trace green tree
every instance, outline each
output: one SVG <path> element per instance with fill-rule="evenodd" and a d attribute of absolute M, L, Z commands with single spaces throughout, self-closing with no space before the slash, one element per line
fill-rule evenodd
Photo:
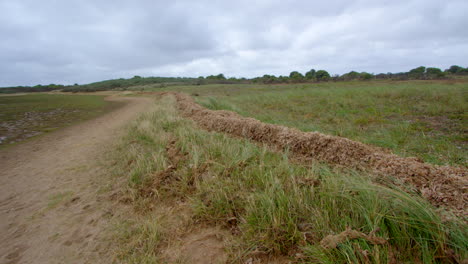
<path fill-rule="evenodd" d="M 426 70 L 426 73 L 429 78 L 440 78 L 445 76 L 445 74 L 441 69 L 432 67 L 428 67 Z"/>
<path fill-rule="evenodd" d="M 355 71 L 351 71 L 351 72 L 345 74 L 341 76 L 343 78 L 341 79 L 348 80 L 355 80 L 360 78 L 360 74 L 359 73 Z"/>
<path fill-rule="evenodd" d="M 327 81 L 329 80 L 331 76 L 330 75 L 327 71 L 323 70 L 318 70 L 316 73 L 316 77 L 318 81 Z"/>
<path fill-rule="evenodd" d="M 273 75 L 268 75 L 266 74 L 262 77 L 261 78 L 263 83 L 270 84 L 268 83 L 273 83 L 277 81 L 277 77 Z"/>
<path fill-rule="evenodd" d="M 309 70 L 311 71 L 306 72 L 305 77 L 306 79 L 311 80 L 315 79 L 316 77 L 316 70 L 314 69 Z"/>
<path fill-rule="evenodd" d="M 277 80 L 281 83 L 288 83 L 289 79 L 287 76 L 282 76 L 282 75 L 278 77 Z"/>
<path fill-rule="evenodd" d="M 225 74 L 220 73 L 222 74 L 215 75 L 217 76 L 213 75 L 207 76 L 206 79 L 215 80 L 226 80 L 225 76 L 223 75 Z"/>
<path fill-rule="evenodd" d="M 289 78 L 294 82 L 299 82 L 303 81 L 304 77 L 302 74 L 297 71 L 294 71 L 290 73 Z"/>
<path fill-rule="evenodd" d="M 426 69 L 426 67 L 422 66 L 415 68 L 409 71 L 409 74 L 410 78 L 420 79 L 424 78 Z"/>
<path fill-rule="evenodd" d="M 304 78 L 304 76 L 300 73 L 298 71 L 294 71 L 290 73 L 289 78 Z"/>
<path fill-rule="evenodd" d="M 409 73 L 417 74 L 421 74 L 425 72 L 426 68 L 427 67 L 421 66 L 416 68 L 415 68 L 409 71 Z"/>
<path fill-rule="evenodd" d="M 461 72 L 465 69 L 464 68 L 457 65 L 452 65 L 449 69 L 445 70 L 453 74 L 456 74 Z"/>
<path fill-rule="evenodd" d="M 226 80 L 225 76 L 223 76 L 225 75 L 221 73 L 217 75 L 216 78 L 216 79 L 221 80 Z"/>
<path fill-rule="evenodd" d="M 373 78 L 374 76 L 375 75 L 366 72 L 362 72 L 361 74 L 360 72 L 360 78 L 363 80 L 369 80 Z"/>

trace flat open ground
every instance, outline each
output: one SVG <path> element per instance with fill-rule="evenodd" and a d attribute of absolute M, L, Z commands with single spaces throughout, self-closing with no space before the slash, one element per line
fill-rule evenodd
<path fill-rule="evenodd" d="M 108 101 L 125 103 L 121 107 L 97 118 L 15 146 L 0 150 L 0 220 L 0 263 L 101 263 L 106 260 L 101 259 L 99 254 L 103 252 L 102 245 L 96 244 L 106 221 L 105 214 L 110 212 L 105 203 L 97 202 L 96 192 L 101 187 L 94 184 L 95 178 L 100 176 L 105 169 L 97 163 L 105 153 L 106 149 L 122 134 L 122 127 L 147 108 L 151 100 L 144 98 L 107 97 Z"/>
<path fill-rule="evenodd" d="M 175 86 L 162 89 L 155 87 L 135 88 L 138 97 L 107 97 L 109 101 L 126 103 L 119 108 L 93 119 L 1 150 L 0 235 L 5 238 L 0 243 L 1 263 L 16 263 L 307 263 L 461 263 L 468 258 L 466 218 L 466 134 L 467 82 L 410 82 L 366 82 L 278 85 Z M 194 98 L 171 92 L 182 91 Z M 315 130 L 335 136 L 307 132 Z M 334 136 L 349 137 L 354 141 Z"/>
<path fill-rule="evenodd" d="M 103 100 L 103 96 L 95 95 L 77 95 L 49 93 L 36 93 L 32 94 L 22 94 L 0 95 L 0 148 L 29 139 L 81 121 L 95 117 L 119 105 L 114 102 L 107 102 Z"/>

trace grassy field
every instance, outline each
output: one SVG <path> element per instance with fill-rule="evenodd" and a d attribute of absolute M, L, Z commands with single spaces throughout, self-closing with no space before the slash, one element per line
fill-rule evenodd
<path fill-rule="evenodd" d="M 313 163 L 306 166 L 289 162 L 287 153 L 277 153 L 243 139 L 236 139 L 220 133 L 212 133 L 201 130 L 191 121 L 180 117 L 175 107 L 174 98 L 167 96 L 157 102 L 152 110 L 135 121 L 115 154 L 120 165 L 114 174 L 125 181 L 127 186 L 121 200 L 132 205 L 136 214 L 135 219 L 116 226 L 119 247 L 117 253 L 119 260 L 125 263 L 190 263 L 190 258 L 184 254 L 186 239 L 204 232 L 209 227 L 219 228 L 218 240 L 226 247 L 228 263 L 245 263 L 251 258 L 261 257 L 278 260 L 282 257 L 301 263 L 450 263 L 468 257 L 466 246 L 468 239 L 466 224 L 446 215 L 442 217 L 440 213 L 416 193 L 407 193 L 394 186 L 386 187 L 372 182 L 370 175 L 348 169 L 343 170 L 323 164 Z M 253 98 L 239 96 L 228 102 L 232 105 L 243 98 L 252 102 Z M 281 100 L 279 95 L 265 101 Z M 292 91 L 279 91 L 282 96 Z M 306 87 L 304 93 L 310 92 Z"/>
<path fill-rule="evenodd" d="M 418 193 L 403 185 L 395 186 L 383 176 L 377 184 L 374 176 L 361 171 L 314 162 L 302 164 L 291 161 L 288 152 L 278 152 L 244 139 L 202 130 L 193 121 L 180 117 L 172 95 L 157 99 L 153 107 L 128 127 L 128 132 L 111 155 L 116 159 L 111 166 L 113 177 L 103 188 L 112 198 L 126 205 L 127 216 L 113 226 L 116 263 L 194 263 L 192 256 L 198 254 L 209 256 L 216 251 L 215 259 L 229 263 L 253 263 L 260 259 L 265 263 L 403 263 L 458 263 L 468 258 L 468 235 L 466 221 L 440 208 L 435 208 Z M 145 90 L 154 91 L 168 90 L 185 92 L 194 96 L 198 102 L 209 108 L 230 110 L 266 122 L 294 127 L 304 131 L 317 131 L 345 137 L 390 149 L 403 156 L 417 156 L 431 163 L 466 166 L 467 140 L 468 81 L 355 82 L 278 85 L 222 85 L 154 87 L 146 85 Z M 23 137 L 8 140 L 22 140 L 31 135 L 31 131 L 42 133 L 98 114 L 109 107 L 100 96 L 32 94 L 21 96 L 0 97 L 1 134 L 12 130 Z M 48 206 L 52 208 L 69 197 L 69 193 L 64 192 L 50 197 Z"/>
<path fill-rule="evenodd" d="M 168 89 L 187 93 L 196 96 L 198 102 L 211 109 L 231 110 L 248 117 L 253 117 L 265 122 L 293 127 L 306 131 L 316 131 L 344 137 L 389 149 L 402 156 L 416 156 L 429 163 L 467 166 L 468 148 L 468 80 L 445 81 L 367 82 L 352 82 L 280 85 L 218 85 L 169 87 Z M 161 90 L 156 88 L 145 88 L 149 90 Z"/>
<path fill-rule="evenodd" d="M 110 104 L 104 101 L 102 96 L 88 95 L 34 94 L 10 96 L 0 96 L 0 146 L 4 146 L 12 143 L 19 142 L 32 137 L 87 119 L 91 118 L 98 115 L 110 107 Z"/>

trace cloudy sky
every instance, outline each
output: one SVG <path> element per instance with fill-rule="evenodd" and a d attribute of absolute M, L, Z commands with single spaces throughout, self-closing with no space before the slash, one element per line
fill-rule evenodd
<path fill-rule="evenodd" d="M 341 74 L 352 70 L 374 72 L 402 72 L 421 65 L 445 68 L 454 64 L 468 67 L 468 0 L 329 0 L 325 1 L 305 0 L 245 0 L 229 1 L 199 0 L 183 1 L 133 0 L 0 0 L 0 86 L 27 85 L 58 83 L 65 84 L 82 83 L 137 75 L 146 76 L 180 76 L 195 77 L 223 73 L 229 77 L 252 77 L 266 74 L 285 75 L 294 70 L 304 72 L 312 68 L 328 70 L 331 74 Z"/>

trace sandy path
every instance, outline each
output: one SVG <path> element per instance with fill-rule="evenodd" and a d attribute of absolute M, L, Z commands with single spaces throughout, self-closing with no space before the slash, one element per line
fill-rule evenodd
<path fill-rule="evenodd" d="M 99 165 L 99 158 L 110 144 L 123 132 L 121 128 L 149 106 L 152 100 L 148 98 L 136 98 L 110 97 L 105 100 L 127 102 L 124 106 L 97 118 L 0 151 L 0 263 L 101 263 L 105 246 L 102 241 L 102 232 L 112 213 L 112 208 L 106 199 L 100 199 L 99 189 L 103 187 L 96 184 L 95 178 L 105 173 L 105 167 Z"/>

